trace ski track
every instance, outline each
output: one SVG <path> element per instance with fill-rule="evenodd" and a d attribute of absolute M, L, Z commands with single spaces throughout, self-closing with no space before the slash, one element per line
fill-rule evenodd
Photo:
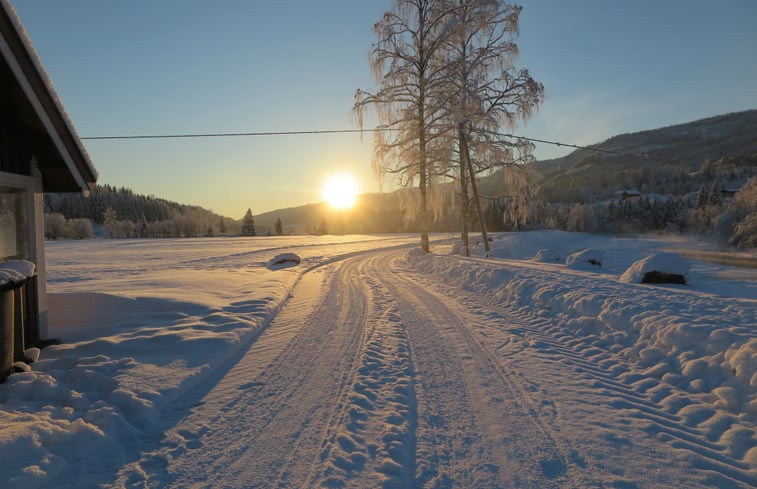
<path fill-rule="evenodd" d="M 173 408 L 187 413 L 175 426 L 166 426 L 163 438 L 122 469 L 111 487 L 380 487 L 384 488 L 511 487 L 598 487 L 635 488 L 638 472 L 655 472 L 656 487 L 755 487 L 757 475 L 740 453 L 730 453 L 718 440 L 739 424 L 737 419 L 714 416 L 714 410 L 645 372 L 637 370 L 590 337 L 572 333 L 559 319 L 538 308 L 518 309 L 417 274 L 403 262 L 406 252 L 381 250 L 353 256 L 308 271 L 294 289 L 292 298 L 233 367 L 210 388 L 198 387 L 173 403 Z M 676 465 L 663 467 L 658 460 L 671 460 L 663 451 L 674 451 Z"/>

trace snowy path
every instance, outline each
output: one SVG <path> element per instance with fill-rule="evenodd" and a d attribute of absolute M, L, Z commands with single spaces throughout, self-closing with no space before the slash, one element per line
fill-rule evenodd
<path fill-rule="evenodd" d="M 554 487 L 568 484 L 565 457 L 558 448 L 555 439 L 533 413 L 507 373 L 494 362 L 490 354 L 470 333 L 465 313 L 454 309 L 455 302 L 448 297 L 440 297 L 406 277 L 395 275 L 391 279 L 385 275 L 383 280 L 398 304 L 403 322 L 408 329 L 418 378 L 417 387 L 420 418 L 418 424 L 417 456 L 421 461 L 417 473 L 417 485 L 445 486 L 453 482 L 464 487 Z"/>
<path fill-rule="evenodd" d="M 690 409 L 697 404 L 653 377 L 635 374 L 614 355 L 566 333 L 554 317 L 508 306 L 409 272 L 403 261 L 408 252 L 378 251 L 352 257 L 306 272 L 282 311 L 228 371 L 220 370 L 213 388 L 191 390 L 175 402 L 164 437 L 121 470 L 114 487 L 618 487 L 748 487 L 755 482 L 754 469 L 716 442 L 733 423 L 707 424 L 707 409 Z"/>

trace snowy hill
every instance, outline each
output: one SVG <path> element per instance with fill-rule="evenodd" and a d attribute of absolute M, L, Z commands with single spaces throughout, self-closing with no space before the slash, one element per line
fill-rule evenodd
<path fill-rule="evenodd" d="M 717 162 L 711 170 L 722 172 L 757 167 L 757 161 L 754 156 L 757 152 L 757 109 L 716 116 L 695 121 L 656 129 L 615 136 L 601 143 L 589 145 L 603 150 L 637 154 L 647 154 L 645 158 L 598 153 L 585 150 L 577 150 L 564 157 L 536 162 L 533 167 L 543 175 L 542 196 L 550 200 L 569 200 L 577 194 L 595 195 L 615 189 L 638 188 L 645 183 L 663 179 L 680 180 L 688 176 L 705 171 L 703 163 L 707 160 Z"/>

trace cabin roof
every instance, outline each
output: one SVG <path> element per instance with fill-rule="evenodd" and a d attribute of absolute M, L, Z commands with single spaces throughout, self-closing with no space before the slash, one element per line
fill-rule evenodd
<path fill-rule="evenodd" d="M 88 192 L 97 180 L 97 173 L 40 60 L 14 9 L 8 0 L 0 0 L 0 119 L 0 125 L 11 125 L 14 138 L 20 138 L 23 144 L 29 146 L 42 174 L 44 192 Z"/>

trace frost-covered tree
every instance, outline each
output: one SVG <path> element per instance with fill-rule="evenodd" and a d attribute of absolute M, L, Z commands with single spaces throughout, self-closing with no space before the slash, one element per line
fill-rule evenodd
<path fill-rule="evenodd" d="M 544 86 L 535 81 L 526 69 L 516 69 L 518 50 L 515 40 L 518 34 L 519 18 L 522 7 L 499 0 L 449 0 L 448 6 L 453 26 L 447 47 L 448 63 L 446 71 L 451 91 L 454 95 L 450 116 L 458 138 L 459 179 L 463 203 L 469 181 L 474 195 L 473 201 L 479 222 L 484 223 L 476 182 L 476 174 L 509 165 L 508 176 L 529 158 L 532 146 L 527 141 L 511 141 L 498 135 L 504 129 L 513 129 L 518 122 L 527 120 L 543 98 Z M 525 209 L 524 195 L 530 189 L 518 187 L 509 200 L 519 209 Z M 486 228 L 482 225 L 483 240 L 488 251 Z M 467 215 L 464 207 L 461 214 Z M 512 181 L 525 180 L 521 178 Z"/>
<path fill-rule="evenodd" d="M 698 209 L 708 206 L 710 202 L 710 197 L 709 190 L 703 184 L 699 190 L 695 206 Z"/>
<path fill-rule="evenodd" d="M 68 220 L 68 238 L 81 240 L 86 239 L 91 239 L 93 236 L 93 228 L 90 220 L 86 218 L 78 218 Z"/>
<path fill-rule="evenodd" d="M 714 206 L 719 206 L 723 204 L 723 196 L 722 198 L 723 191 L 721 186 L 716 180 L 710 188 L 709 193 L 708 200 L 708 204 Z"/>
<path fill-rule="evenodd" d="M 66 235 L 67 223 L 65 217 L 59 213 L 46 213 L 44 216 L 44 234 L 46 239 L 55 240 Z"/>
<path fill-rule="evenodd" d="M 245 236 L 256 236 L 255 226 L 255 222 L 250 208 L 249 207 L 242 221 L 241 235 Z"/>
<path fill-rule="evenodd" d="M 373 168 L 379 179 L 386 174 L 399 175 L 400 183 L 413 187 L 417 180 L 419 201 L 417 211 L 422 250 L 429 252 L 429 215 L 428 188 L 440 170 L 439 163 L 445 157 L 444 130 L 441 121 L 447 110 L 445 103 L 450 97 L 446 87 L 445 61 L 444 57 L 451 25 L 447 2 L 436 0 L 396 0 L 393 8 L 384 14 L 374 28 L 377 39 L 370 53 L 371 66 L 378 87 L 376 91 L 356 90 L 354 110 L 358 123 L 362 128 L 364 113 L 369 106 L 375 109 L 379 120 L 378 131 L 374 132 L 374 149 Z"/>

